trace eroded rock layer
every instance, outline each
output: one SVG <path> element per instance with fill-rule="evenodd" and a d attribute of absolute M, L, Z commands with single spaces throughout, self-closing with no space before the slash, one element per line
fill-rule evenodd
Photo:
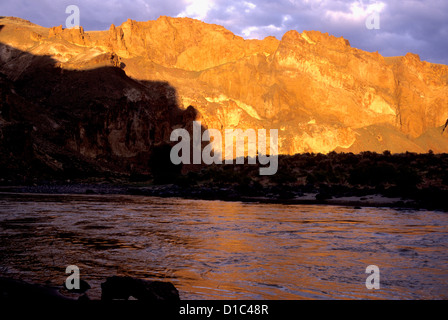
<path fill-rule="evenodd" d="M 113 25 L 106 31 L 86 31 L 82 29 L 65 29 L 61 26 L 47 29 L 18 18 L 3 17 L 0 21 L 1 127 L 3 149 L 19 136 L 33 151 L 40 150 L 43 158 L 49 156 L 48 148 L 57 148 L 93 161 L 121 158 L 130 167 L 139 163 L 128 159 L 147 158 L 153 146 L 169 142 L 169 134 L 174 128 L 191 126 L 191 120 L 199 120 L 205 128 L 226 129 L 279 129 L 279 152 L 285 154 L 338 151 L 353 152 L 368 151 L 417 152 L 448 152 L 448 132 L 441 133 L 448 116 L 448 66 L 421 61 L 418 55 L 410 53 L 402 57 L 387 57 L 353 48 L 347 40 L 315 31 L 288 31 L 280 41 L 273 37 L 257 40 L 245 40 L 222 27 L 187 18 L 161 17 L 155 21 L 139 22 L 129 20 L 118 26 Z"/>

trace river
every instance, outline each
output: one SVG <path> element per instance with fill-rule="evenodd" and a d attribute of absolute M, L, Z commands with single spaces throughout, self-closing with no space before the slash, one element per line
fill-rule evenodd
<path fill-rule="evenodd" d="M 0 198 L 0 274 L 33 282 L 60 285 L 66 280 L 65 268 L 70 264 L 80 267 L 80 276 L 93 287 L 89 292 L 91 298 L 100 298 L 100 283 L 111 275 L 127 275 L 144 279 L 171 281 L 179 290 L 182 299 L 448 299 L 448 213 L 423 210 L 397 210 L 389 208 L 360 208 L 337 206 L 265 204 L 114 195 L 62 195 L 2 194 Z M 380 289 L 366 289 L 366 267 L 370 265 L 377 265 L 380 271 Z"/>

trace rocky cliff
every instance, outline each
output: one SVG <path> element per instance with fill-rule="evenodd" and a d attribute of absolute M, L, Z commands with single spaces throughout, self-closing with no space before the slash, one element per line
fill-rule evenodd
<path fill-rule="evenodd" d="M 9 150 L 19 136 L 23 136 L 23 143 L 43 157 L 51 156 L 47 149 L 79 155 L 83 160 L 102 165 L 135 166 L 146 162 L 154 146 L 169 142 L 169 134 L 174 128 L 187 126 L 193 119 L 200 120 L 204 127 L 220 129 L 279 129 L 279 152 L 285 154 L 339 151 L 347 152 L 378 151 L 448 152 L 448 132 L 442 133 L 443 126 L 448 118 L 448 66 L 421 61 L 417 55 L 410 53 L 402 57 L 386 57 L 351 47 L 349 41 L 315 31 L 288 31 L 280 41 L 270 36 L 262 40 L 245 40 L 222 27 L 187 18 L 161 17 L 155 21 L 139 22 L 129 20 L 119 26 L 112 25 L 108 31 L 86 31 L 82 29 L 44 28 L 18 18 L 2 17 L 0 21 L 1 125 L 3 150 Z M 140 157 L 145 161 L 133 161 Z"/>

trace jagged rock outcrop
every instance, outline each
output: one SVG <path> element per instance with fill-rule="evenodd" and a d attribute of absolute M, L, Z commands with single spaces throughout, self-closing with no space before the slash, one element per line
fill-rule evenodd
<path fill-rule="evenodd" d="M 187 18 L 161 17 L 155 21 L 139 22 L 129 20 L 118 26 L 112 25 L 108 31 L 86 31 L 82 29 L 44 28 L 18 18 L 4 18 L 0 20 L 0 71 L 3 75 L 2 102 L 2 131 L 4 137 L 24 125 L 22 142 L 30 148 L 27 136 L 41 131 L 43 140 L 58 140 L 60 147 L 93 161 L 109 158 L 136 159 L 147 151 L 146 159 L 154 144 L 169 142 L 169 134 L 174 128 L 187 125 L 185 121 L 200 120 L 205 127 L 220 129 L 279 129 L 279 153 L 347 151 L 381 151 L 448 152 L 448 133 L 442 130 L 448 116 L 448 66 L 429 63 L 410 53 L 402 57 L 387 57 L 353 48 L 348 41 L 315 31 L 288 31 L 280 40 L 270 37 L 260 40 L 245 40 L 222 27 Z M 194 117 L 184 115 L 188 106 L 194 106 Z M 6 120 L 5 109 L 20 116 Z M 125 161 L 128 166 L 136 166 L 139 161 Z M 34 151 L 39 143 L 30 139 Z M 27 108 L 45 112 L 29 112 Z"/>
<path fill-rule="evenodd" d="M 89 45 L 90 41 L 89 37 L 85 33 L 83 27 L 75 28 L 63 29 L 61 24 L 60 26 L 50 28 L 48 38 L 51 39 L 53 38 L 62 39 L 74 44 L 82 46 Z"/>
<path fill-rule="evenodd" d="M 0 51 L 10 53 L 9 57 L 26 63 L 28 67 L 20 73 L 11 75 L 12 80 L 5 74 L 0 74 L 0 95 L 1 99 L 0 114 L 0 176 L 7 178 L 18 173 L 26 181 L 36 176 L 61 177 L 80 177 L 106 173 L 127 174 L 131 173 L 146 174 L 151 173 L 150 162 L 153 150 L 170 142 L 169 137 L 173 127 L 184 127 L 193 121 L 195 117 L 190 110 L 180 110 L 177 105 L 175 91 L 168 83 L 159 81 L 137 81 L 128 77 L 118 64 L 118 57 L 109 53 L 97 56 L 83 66 L 87 69 L 81 71 L 62 68 L 61 63 L 48 56 L 37 56 L 0 44 Z M 3 70 L 14 73 L 14 68 Z"/>

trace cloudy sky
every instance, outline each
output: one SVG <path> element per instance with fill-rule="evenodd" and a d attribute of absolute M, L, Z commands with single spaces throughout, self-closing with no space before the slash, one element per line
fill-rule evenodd
<path fill-rule="evenodd" d="M 262 38 L 271 34 L 280 39 L 286 31 L 294 29 L 300 32 L 304 30 L 317 30 L 348 39 L 352 46 L 368 51 L 377 51 L 386 56 L 404 55 L 408 52 L 418 53 L 423 61 L 448 64 L 448 0 L 282 0 L 277 1 L 259 0 L 165 0 L 161 1 L 149 0 L 0 0 L 0 16 L 17 16 L 46 27 L 64 24 L 68 15 L 65 11 L 68 5 L 77 5 L 80 10 L 80 24 L 87 30 L 107 30 L 112 22 L 117 26 L 129 18 L 139 21 L 153 20 L 162 15 L 173 16 L 186 16 L 221 25 L 244 38 Z M 369 23 L 370 29 L 366 25 L 366 19 Z"/>

